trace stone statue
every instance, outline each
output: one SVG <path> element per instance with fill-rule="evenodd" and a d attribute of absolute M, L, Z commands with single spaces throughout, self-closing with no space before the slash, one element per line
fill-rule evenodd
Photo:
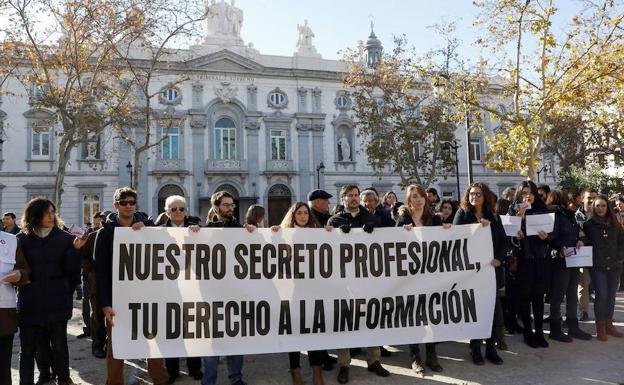
<path fill-rule="evenodd" d="M 232 0 L 230 5 L 223 0 L 219 1 L 211 0 L 208 11 L 207 20 L 207 31 L 209 36 L 225 36 L 239 38 L 243 20 L 243 13 L 241 9 L 235 7 L 235 1 Z"/>
<path fill-rule="evenodd" d="M 312 38 L 315 36 L 308 24 L 308 20 L 306 18 L 303 25 L 297 25 L 299 35 L 297 43 L 297 47 L 312 47 Z"/>
<path fill-rule="evenodd" d="M 351 151 L 349 142 L 344 133 L 342 135 L 337 142 L 340 155 L 341 161 L 346 162 L 347 162 L 351 161 Z"/>

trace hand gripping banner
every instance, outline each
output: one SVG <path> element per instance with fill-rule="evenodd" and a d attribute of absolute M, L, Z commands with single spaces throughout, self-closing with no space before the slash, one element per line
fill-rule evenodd
<path fill-rule="evenodd" d="M 113 308 L 116 313 L 112 335 L 115 358 L 144 358 L 250 354 L 448 341 L 490 337 L 496 291 L 491 233 L 490 228 L 479 225 L 460 225 L 445 229 L 441 227 L 416 228 L 410 231 L 400 228 L 378 228 L 371 234 L 356 229 L 345 235 L 339 229 L 329 232 L 324 229 L 282 229 L 277 232 L 262 228 L 250 234 L 245 229 L 202 229 L 196 234 L 184 228 L 147 228 L 137 231 L 119 227 L 115 231 L 113 265 Z"/>

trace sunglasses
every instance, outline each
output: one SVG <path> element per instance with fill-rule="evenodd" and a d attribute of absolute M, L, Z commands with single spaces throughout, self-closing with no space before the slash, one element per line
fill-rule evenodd
<path fill-rule="evenodd" d="M 121 200 L 116 202 L 123 207 L 130 206 L 134 206 L 136 205 L 136 201 L 132 200 Z"/>
<path fill-rule="evenodd" d="M 185 211 L 185 207 L 174 207 L 169 209 L 171 210 L 169 211 L 174 212 L 183 212 Z"/>

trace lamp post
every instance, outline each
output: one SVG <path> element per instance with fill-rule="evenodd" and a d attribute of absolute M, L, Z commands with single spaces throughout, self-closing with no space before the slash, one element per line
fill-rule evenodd
<path fill-rule="evenodd" d="M 130 178 L 130 188 L 133 189 L 133 166 L 129 160 L 126 166 L 126 167 L 126 168 L 129 174 Z"/>
<path fill-rule="evenodd" d="M 473 175 L 471 153 L 470 118 L 470 112 L 467 100 L 467 81 L 463 79 L 463 101 L 466 115 L 465 122 L 466 128 L 465 132 L 466 136 L 467 169 L 468 185 L 473 184 Z M 449 75 L 442 73 L 434 77 L 432 84 L 433 92 L 435 97 L 439 97 L 445 94 L 447 82 L 449 81 Z M 453 142 L 459 147 L 456 141 Z M 456 155 L 456 163 L 458 161 Z M 457 155 L 457 149 L 455 149 L 456 153 Z"/>
<path fill-rule="evenodd" d="M 460 145 L 455 138 L 452 142 L 447 141 L 442 142 L 443 149 L 448 150 L 454 150 L 455 156 L 454 160 L 455 162 L 456 186 L 457 190 L 457 199 L 459 202 L 461 193 L 460 189 L 459 170 L 458 152 L 458 148 L 462 146 Z"/>
<path fill-rule="evenodd" d="M 318 165 L 316 169 L 317 173 L 317 189 L 320 189 L 320 173 L 324 171 L 325 167 L 322 161 L 321 161 L 319 165 Z"/>
<path fill-rule="evenodd" d="M 549 166 L 545 165 L 540 168 L 540 169 L 536 171 L 537 177 L 537 182 L 540 183 L 540 175 L 543 171 L 545 175 L 548 171 L 548 167 Z"/>

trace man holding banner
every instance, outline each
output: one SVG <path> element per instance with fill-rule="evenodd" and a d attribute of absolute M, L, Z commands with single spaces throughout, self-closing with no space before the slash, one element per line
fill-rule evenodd
<path fill-rule="evenodd" d="M 137 213 L 137 192 L 128 187 L 123 187 L 116 190 L 114 194 L 114 206 L 117 212 L 109 215 L 96 237 L 94 257 L 96 264 L 96 278 L 98 301 L 103 309 L 107 324 L 108 341 L 106 358 L 107 366 L 107 374 L 106 385 L 124 385 L 123 371 L 124 363 L 123 359 L 114 358 L 112 342 L 112 332 L 114 325 L 115 312 L 113 308 L 113 247 L 115 228 L 120 227 L 129 227 L 137 231 L 146 226 L 154 225 L 150 220 Z M 153 381 L 154 385 L 165 385 L 168 379 L 163 360 L 159 358 L 148 359 L 148 372 Z"/>

